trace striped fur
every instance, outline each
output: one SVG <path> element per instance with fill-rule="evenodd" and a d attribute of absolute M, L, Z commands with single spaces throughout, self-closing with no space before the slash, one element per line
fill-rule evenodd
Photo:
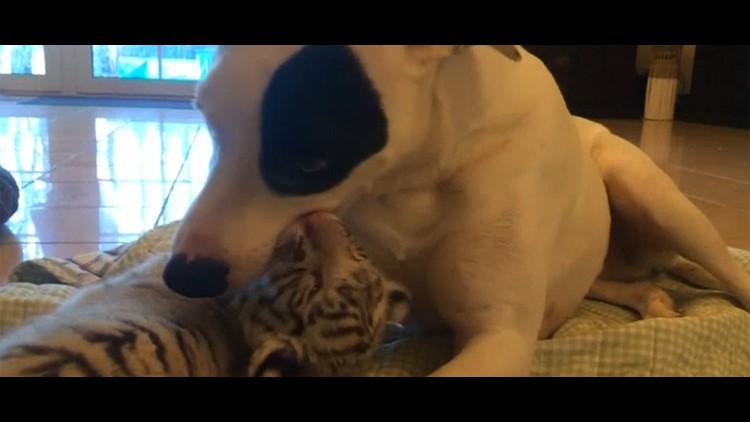
<path fill-rule="evenodd" d="M 380 344 L 387 321 L 400 321 L 408 311 L 409 295 L 403 287 L 384 278 L 370 263 L 337 219 L 331 219 L 319 224 L 337 224 L 338 236 L 308 235 L 294 225 L 281 236 L 266 275 L 248 288 L 217 299 L 191 299 L 173 294 L 161 281 L 161 272 L 169 257 L 165 255 L 155 257 L 135 269 L 83 289 L 50 314 L 39 318 L 0 339 L 0 376 L 227 376 L 326 375 L 345 374 Z"/>
<path fill-rule="evenodd" d="M 399 322 L 407 315 L 410 298 L 408 291 L 400 285 L 384 277 L 373 265 L 359 245 L 339 220 L 330 216 L 325 220 L 317 219 L 312 230 L 293 227 L 277 248 L 276 259 L 284 261 L 283 265 L 272 264 L 267 274 L 241 296 L 235 298 L 235 308 L 240 308 L 241 320 L 253 322 L 243 325 L 247 341 L 254 353 L 249 366 L 250 374 L 257 375 L 270 365 L 269 361 L 275 362 L 277 372 L 282 374 L 327 375 L 341 375 L 354 368 L 378 346 L 383 338 L 388 322 Z"/>
<path fill-rule="evenodd" d="M 158 256 L 131 271 L 84 288 L 65 302 L 53 313 L 36 319 L 0 340 L 0 376 L 205 376 L 241 374 L 247 364 L 247 347 L 242 339 L 240 322 L 231 310 L 210 299 L 192 300 L 175 295 L 164 286 L 160 279 L 160 270 L 166 263 L 168 256 Z"/>

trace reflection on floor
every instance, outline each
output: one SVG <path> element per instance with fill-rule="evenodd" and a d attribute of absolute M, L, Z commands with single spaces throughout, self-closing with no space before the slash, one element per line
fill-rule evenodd
<path fill-rule="evenodd" d="M 205 182 L 212 148 L 208 134 L 198 113 L 191 110 L 20 105 L 13 101 L 0 101 L 0 164 L 13 173 L 22 187 L 19 211 L 0 232 L 0 284 L 4 281 L 11 267 L 22 260 L 46 256 L 66 257 L 81 253 L 104 249 L 135 239 L 143 232 L 157 225 L 180 219 Z M 637 144 L 662 165 L 684 191 L 709 217 L 730 245 L 750 249 L 750 131 L 680 123 L 612 120 L 604 122 L 617 133 Z"/>

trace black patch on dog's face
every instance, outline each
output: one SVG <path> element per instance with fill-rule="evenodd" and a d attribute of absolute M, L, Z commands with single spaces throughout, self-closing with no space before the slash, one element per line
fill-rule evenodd
<path fill-rule="evenodd" d="M 387 121 L 381 106 L 380 99 L 356 56 L 348 47 L 335 45 L 306 46 L 280 66 L 273 75 L 262 102 L 260 168 L 262 177 L 271 190 L 281 195 L 307 195 L 324 192 L 334 187 L 344 180 L 357 165 L 378 152 L 385 146 L 387 134 Z"/>

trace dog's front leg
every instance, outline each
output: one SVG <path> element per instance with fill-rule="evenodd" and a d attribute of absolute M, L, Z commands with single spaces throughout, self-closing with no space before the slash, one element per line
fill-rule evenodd
<path fill-rule="evenodd" d="M 462 340 L 457 338 L 457 353 L 452 359 L 430 375 L 432 377 L 521 377 L 528 376 L 531 368 L 533 353 L 534 339 L 529 338 L 512 327 L 508 326 L 504 329 L 498 328 L 497 332 L 485 331 L 475 333 Z"/>
<path fill-rule="evenodd" d="M 504 219 L 474 230 L 462 231 L 443 240 L 431 256 L 427 268 L 427 281 L 438 311 L 454 332 L 457 350 L 455 357 L 431 375 L 435 376 L 525 376 L 529 374 L 535 343 L 544 313 L 546 284 L 544 258 L 541 252 L 533 248 L 529 233 L 521 233 L 525 222 Z"/>

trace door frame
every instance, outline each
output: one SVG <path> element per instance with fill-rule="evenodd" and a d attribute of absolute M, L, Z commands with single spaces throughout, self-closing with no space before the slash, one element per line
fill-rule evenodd
<path fill-rule="evenodd" d="M 63 91 L 63 70 L 62 61 L 64 50 L 64 46 L 56 45 L 44 45 L 45 65 L 45 75 L 17 75 L 13 74 L 9 75 L 5 74 L 0 75 L 0 93 L 30 93 L 53 92 L 59 92 Z"/>
<path fill-rule="evenodd" d="M 84 94 L 111 94 L 133 96 L 166 97 L 175 97 L 190 98 L 194 97 L 196 81 L 144 80 L 131 80 L 115 78 L 94 78 L 92 68 L 92 45 L 76 45 L 72 46 L 71 57 L 73 58 L 74 92 Z"/>
<path fill-rule="evenodd" d="M 157 98 L 161 97 L 174 98 L 194 98 L 196 81 L 150 80 L 131 80 L 115 78 L 94 78 L 92 68 L 92 45 L 44 45 L 46 75 L 0 75 L 0 93 L 7 95 L 40 94 L 89 95 L 109 95 Z"/>

